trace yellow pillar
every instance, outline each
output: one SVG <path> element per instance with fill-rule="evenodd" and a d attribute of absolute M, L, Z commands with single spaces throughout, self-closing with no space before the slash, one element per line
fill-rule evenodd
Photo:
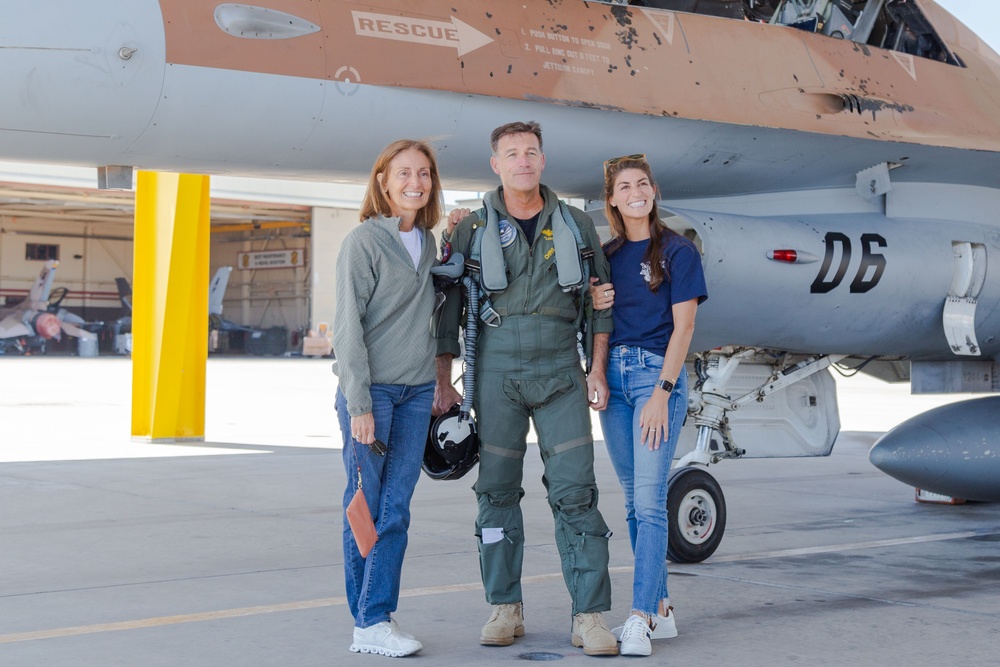
<path fill-rule="evenodd" d="M 206 363 L 208 340 L 209 234 L 209 177 L 200 175 L 156 173 L 139 171 L 136 190 L 132 330 L 132 436 L 135 441 L 204 441 Z"/>

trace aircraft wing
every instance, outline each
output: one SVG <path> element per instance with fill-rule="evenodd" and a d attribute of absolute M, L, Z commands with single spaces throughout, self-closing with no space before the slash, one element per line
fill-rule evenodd
<path fill-rule="evenodd" d="M 0 339 L 15 338 L 20 336 L 33 335 L 33 331 L 26 326 L 19 316 L 15 315 L 9 315 L 0 320 Z"/>
<path fill-rule="evenodd" d="M 57 0 L 44 5 L 20 2 L 7 10 L 9 23 L 26 27 L 0 48 L 0 71 L 19 84 L 0 113 L 0 157 L 15 159 L 214 173 L 267 174 L 298 178 L 363 180 L 378 149 L 403 135 L 434 141 L 449 188 L 484 189 L 496 182 L 488 163 L 490 130 L 514 117 L 541 121 L 549 160 L 546 182 L 566 196 L 596 197 L 600 191 L 601 161 L 615 155 L 648 151 L 662 187 L 682 198 L 853 186 L 858 172 L 881 163 L 905 164 L 893 177 L 898 182 L 942 182 L 990 187 L 1000 166 L 1000 61 L 974 34 L 929 0 L 918 18 L 901 12 L 915 3 L 887 2 L 866 43 L 803 30 L 793 26 L 598 2 L 529 0 L 516 3 L 389 0 L 378 3 L 275 0 L 266 6 L 193 0 L 105 0 L 96 4 Z M 901 35 L 919 18 L 920 34 L 938 50 L 910 48 Z"/>

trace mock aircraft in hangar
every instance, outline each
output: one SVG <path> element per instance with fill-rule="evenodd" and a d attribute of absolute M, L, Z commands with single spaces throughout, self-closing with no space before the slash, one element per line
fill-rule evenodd
<path fill-rule="evenodd" d="M 59 262 L 55 260 L 47 260 L 23 301 L 6 308 L 0 308 L 0 354 L 44 354 L 49 341 L 60 340 L 63 333 L 83 340 L 97 342 L 96 334 L 82 327 L 89 324 L 81 317 L 59 306 L 69 291 L 65 288 L 53 288 L 52 284 Z M 104 323 L 90 323 L 101 327 Z"/>
<path fill-rule="evenodd" d="M 432 139 L 447 188 L 473 190 L 495 188 L 487 140 L 492 129 L 513 119 L 541 122 L 547 158 L 545 182 L 563 196 L 596 199 L 601 191 L 603 161 L 614 156 L 644 152 L 656 171 L 668 224 L 696 241 L 702 252 L 711 297 L 698 312 L 689 420 L 690 449 L 672 472 L 670 557 L 680 561 L 699 561 L 715 551 L 725 527 L 725 499 L 706 464 L 741 456 L 828 455 L 840 430 L 831 364 L 911 384 L 916 392 L 996 392 L 1000 338 L 1000 59 L 975 34 L 930 0 L 663 0 L 632 4 L 577 0 L 438 0 L 206 2 L 202 0 L 51 0 L 45 3 L 8 3 L 0 62 L 7 89 L 0 111 L 0 159 L 110 167 L 362 182 L 380 148 L 400 137 Z M 959 403 L 885 435 L 871 455 L 884 470 L 928 491 L 980 500 L 1000 500 L 1000 396 Z"/>

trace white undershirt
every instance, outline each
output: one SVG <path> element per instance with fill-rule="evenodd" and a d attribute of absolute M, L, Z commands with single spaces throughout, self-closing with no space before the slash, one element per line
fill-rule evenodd
<path fill-rule="evenodd" d="M 415 227 L 409 231 L 399 231 L 400 238 L 404 246 L 410 255 L 416 270 L 418 268 L 422 249 L 422 233 L 420 228 Z"/>

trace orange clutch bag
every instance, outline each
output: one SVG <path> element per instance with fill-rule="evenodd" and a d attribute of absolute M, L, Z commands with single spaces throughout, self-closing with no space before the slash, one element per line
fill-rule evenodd
<path fill-rule="evenodd" d="M 362 487 L 358 489 L 346 509 L 346 515 L 360 553 L 363 558 L 367 557 L 378 538 L 374 523 L 370 514 Z"/>

